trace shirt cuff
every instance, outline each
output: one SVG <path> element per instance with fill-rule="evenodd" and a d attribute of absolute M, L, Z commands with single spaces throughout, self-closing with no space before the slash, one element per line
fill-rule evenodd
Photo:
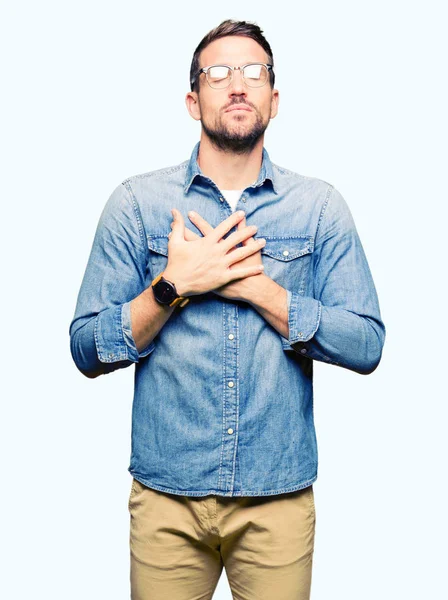
<path fill-rule="evenodd" d="M 319 326 L 322 306 L 320 301 L 308 296 L 303 296 L 293 291 L 287 290 L 288 321 L 289 329 L 289 344 L 294 344 L 300 342 L 305 342 L 309 340 L 313 337 Z"/>
<path fill-rule="evenodd" d="M 139 353 L 136 347 L 132 333 L 130 311 L 130 302 L 125 303 L 105 310 L 97 315 L 95 325 L 95 342 L 99 360 L 104 363 L 110 363 L 119 361 L 128 360 L 135 363 L 152 352 L 156 346 L 153 340 L 150 344 Z"/>

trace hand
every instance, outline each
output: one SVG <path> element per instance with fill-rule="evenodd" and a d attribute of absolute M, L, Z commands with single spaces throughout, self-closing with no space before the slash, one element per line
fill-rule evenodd
<path fill-rule="evenodd" d="M 200 294 L 212 291 L 238 279 L 243 279 L 261 273 L 263 268 L 261 261 L 253 261 L 248 264 L 240 264 L 242 260 L 259 251 L 262 244 L 252 239 L 252 243 L 246 244 L 241 248 L 235 248 L 236 244 L 243 243 L 256 232 L 256 228 L 238 224 L 244 219 L 244 214 L 234 213 L 213 229 L 204 219 L 203 225 L 207 226 L 204 237 L 197 236 L 192 240 L 185 239 L 185 235 L 189 235 L 184 223 L 182 215 L 176 208 L 172 212 L 174 218 L 168 244 L 168 263 L 163 275 L 168 279 L 175 282 L 178 293 L 182 296 L 188 296 Z M 224 239 L 222 237 L 237 225 L 237 230 Z"/>
<path fill-rule="evenodd" d="M 253 285 L 254 281 L 251 276 L 240 279 L 231 281 L 213 290 L 217 295 L 230 299 L 237 300 L 244 300 L 251 297 L 254 291 Z M 261 249 L 265 244 L 265 240 L 255 240 L 252 236 L 243 240 L 242 243 L 245 248 L 253 248 L 253 253 L 240 260 L 229 267 L 230 270 L 243 267 L 262 266 Z M 211 225 L 198 214 L 191 211 L 189 217 L 192 223 L 205 235 L 209 234 L 213 229 Z M 187 228 L 185 230 L 185 240 L 192 241 L 201 237 Z M 238 222 L 237 231 L 244 231 L 246 227 L 246 221 L 245 216 Z M 238 251 L 240 249 L 233 247 L 228 254 Z"/>

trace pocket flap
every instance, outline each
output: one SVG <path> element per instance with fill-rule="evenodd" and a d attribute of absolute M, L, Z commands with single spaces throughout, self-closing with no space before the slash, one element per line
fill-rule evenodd
<path fill-rule="evenodd" d="M 281 261 L 289 261 L 297 258 L 303 255 L 313 252 L 314 242 L 313 236 L 285 236 L 279 237 L 259 236 L 266 238 L 266 245 L 261 249 L 261 253 Z"/>
<path fill-rule="evenodd" d="M 147 235 L 147 241 L 149 249 L 159 254 L 161 254 L 167 257 L 168 255 L 168 235 Z"/>

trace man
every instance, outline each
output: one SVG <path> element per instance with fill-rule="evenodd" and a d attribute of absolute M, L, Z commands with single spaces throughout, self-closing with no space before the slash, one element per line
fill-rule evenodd
<path fill-rule="evenodd" d="M 234 599 L 304 600 L 310 597 L 315 521 L 313 482 L 317 479 L 317 446 L 313 418 L 313 361 L 317 360 L 369 375 L 380 363 L 385 333 L 373 280 L 350 210 L 340 193 L 325 181 L 296 174 L 272 163 L 263 145 L 265 130 L 278 111 L 279 93 L 274 87 L 273 53 L 257 24 L 227 20 L 209 33 L 195 50 L 191 68 L 191 90 L 185 98 L 190 115 L 201 122 L 201 136 L 190 157 L 180 165 L 131 177 L 115 189 L 101 215 L 70 330 L 72 355 L 78 368 L 89 378 L 135 364 L 135 383 L 130 470 L 133 478 L 129 501 L 132 599 L 211 599 L 224 565 Z"/>

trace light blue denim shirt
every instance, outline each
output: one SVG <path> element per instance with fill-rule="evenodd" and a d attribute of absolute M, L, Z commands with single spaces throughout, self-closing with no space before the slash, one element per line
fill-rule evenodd
<path fill-rule="evenodd" d="M 189 496 L 265 496 L 294 491 L 311 485 L 317 478 L 318 454 L 313 415 L 313 361 L 320 361 L 369 375 L 380 362 L 386 333 L 372 276 L 349 206 L 338 191 L 328 182 L 294 173 L 272 163 L 265 148 L 257 182 L 245 189 L 236 207 L 245 210 L 247 225 L 258 225 L 257 237 L 267 238 L 261 252 L 266 274 L 287 290 L 289 338 L 284 338 L 249 303 L 225 299 L 212 292 L 191 297 L 185 308 L 177 307 L 153 341 L 139 353 L 131 333 L 130 304 L 166 266 L 172 207 L 181 211 L 187 228 L 202 236 L 190 221 L 187 212 L 193 209 L 215 227 L 233 212 L 215 183 L 201 172 L 197 162 L 199 141 L 188 160 L 172 167 L 130 177 L 114 190 L 101 213 L 70 329 L 70 349 L 77 368 L 87 376 L 136 365 L 132 418 L 132 445 L 129 472 L 144 485 L 165 492 Z"/>

